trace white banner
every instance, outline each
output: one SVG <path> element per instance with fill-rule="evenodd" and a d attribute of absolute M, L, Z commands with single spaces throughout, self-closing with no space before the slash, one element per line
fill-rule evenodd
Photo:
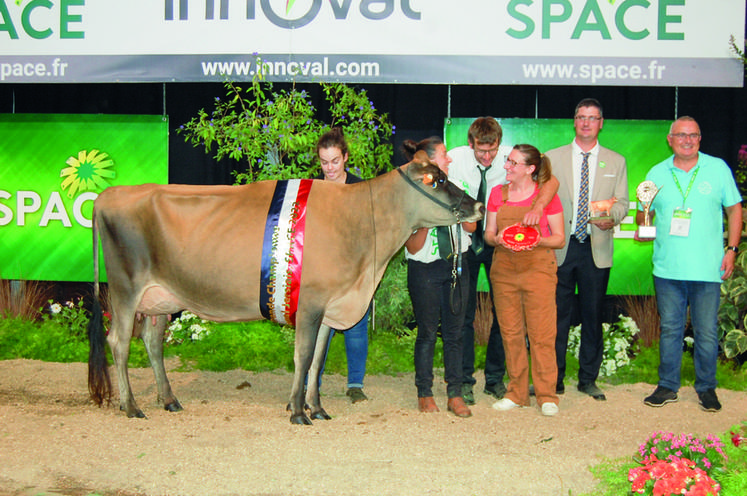
<path fill-rule="evenodd" d="M 729 49 L 730 35 L 741 44 L 745 34 L 745 0 L 195 0 L 193 0 L 0 0 L 0 82 L 111 82 L 251 80 L 260 70 L 268 80 L 481 84 L 509 84 L 742 87 L 744 78 L 743 65 Z"/>

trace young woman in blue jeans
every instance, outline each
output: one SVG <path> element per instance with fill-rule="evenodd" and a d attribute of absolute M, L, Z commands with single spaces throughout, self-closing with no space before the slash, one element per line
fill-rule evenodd
<path fill-rule="evenodd" d="M 370 309 L 369 309 L 361 320 L 357 324 L 343 332 L 345 343 L 348 373 L 347 395 L 353 403 L 364 401 L 368 399 L 363 390 L 363 381 L 365 376 L 368 347 L 368 324 Z M 340 127 L 336 127 L 321 136 L 317 143 L 317 150 L 322 172 L 314 179 L 319 179 L 346 184 L 361 183 L 362 179 L 345 170 L 348 158 L 348 147 L 344 136 Z M 330 342 L 336 331 L 332 330 L 330 337 Z M 323 367 L 319 379 L 323 372 Z"/>

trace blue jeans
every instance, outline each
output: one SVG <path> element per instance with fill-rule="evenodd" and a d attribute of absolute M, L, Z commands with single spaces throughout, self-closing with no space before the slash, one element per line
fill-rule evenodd
<path fill-rule="evenodd" d="M 345 340 L 346 355 L 348 372 L 348 388 L 363 388 L 363 382 L 365 374 L 368 349 L 368 323 L 370 311 L 370 306 L 365 315 L 359 322 L 349 329 L 343 331 L 331 330 L 324 362 L 321 369 L 319 379 L 319 385 L 321 388 L 322 377 L 326 363 L 326 358 L 332 338 L 336 332 L 342 332 Z"/>
<path fill-rule="evenodd" d="M 681 369 L 684 333 L 689 305 L 694 337 L 695 390 L 700 393 L 717 387 L 716 372 L 719 345 L 717 320 L 720 301 L 720 283 L 695 281 L 684 281 L 661 278 L 654 276 L 654 280 L 658 309 L 661 319 L 659 380 L 658 385 L 678 392 L 681 385 Z"/>

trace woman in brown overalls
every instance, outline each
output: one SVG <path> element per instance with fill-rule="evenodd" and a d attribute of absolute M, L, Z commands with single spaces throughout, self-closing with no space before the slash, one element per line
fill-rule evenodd
<path fill-rule="evenodd" d="M 563 247 L 565 241 L 562 206 L 557 194 L 545 209 L 538 228 L 540 236 L 536 246 L 509 247 L 501 236 L 507 227 L 521 222 L 526 212 L 532 208 L 540 187 L 551 175 L 550 161 L 533 146 L 522 144 L 514 146 L 505 164 L 507 184 L 493 189 L 488 200 L 485 235 L 485 240 L 495 247 L 490 275 L 494 293 L 494 302 L 504 345 L 509 382 L 506 395 L 492 406 L 499 410 L 508 410 L 517 407 L 530 405 L 529 388 L 529 365 L 526 343 L 528 337 L 531 360 L 531 373 L 537 400 L 543 414 L 549 416 L 557 414 L 559 399 L 555 392 L 557 373 L 555 353 L 557 264 L 554 249 Z"/>

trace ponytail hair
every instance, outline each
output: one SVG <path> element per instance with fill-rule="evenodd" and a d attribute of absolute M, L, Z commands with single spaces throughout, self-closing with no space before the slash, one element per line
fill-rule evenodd
<path fill-rule="evenodd" d="M 432 160 L 435 154 L 437 146 L 442 145 L 443 141 L 438 136 L 432 136 L 417 142 L 410 139 L 405 140 L 402 145 L 402 150 L 408 161 L 413 160 L 414 156 L 417 151 L 425 151 L 429 158 Z"/>

